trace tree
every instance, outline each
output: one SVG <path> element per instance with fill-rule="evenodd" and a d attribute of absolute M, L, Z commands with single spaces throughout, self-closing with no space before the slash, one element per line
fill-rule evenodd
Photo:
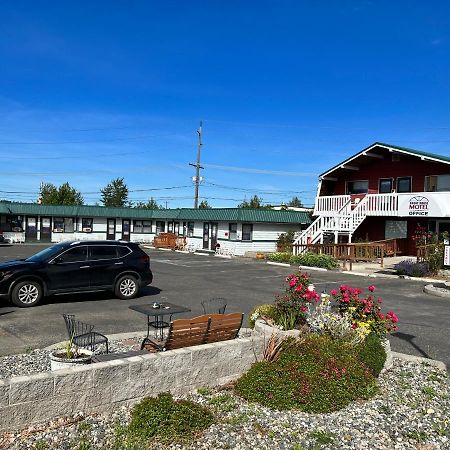
<path fill-rule="evenodd" d="M 288 206 L 293 207 L 299 207 L 297 208 L 303 207 L 303 204 L 301 200 L 296 196 L 294 196 L 290 201 L 288 204 Z"/>
<path fill-rule="evenodd" d="M 162 206 L 157 204 L 157 203 L 152 196 L 147 202 L 147 203 L 142 202 L 138 202 L 135 207 L 137 208 L 146 209 L 164 209 Z"/>
<path fill-rule="evenodd" d="M 245 200 L 240 204 L 237 206 L 240 208 L 257 208 L 255 209 L 262 208 L 266 208 L 266 207 L 262 205 L 262 198 L 261 198 L 256 195 L 254 195 L 250 200 L 250 201 Z"/>
<path fill-rule="evenodd" d="M 67 182 L 58 187 L 57 187 L 51 183 L 45 183 L 41 184 L 39 197 L 40 199 L 40 203 L 44 205 L 84 205 L 84 200 L 80 192 L 74 188 L 70 186 L 68 182 Z"/>
<path fill-rule="evenodd" d="M 128 199 L 128 193 L 129 193 L 127 185 L 125 183 L 123 178 L 116 178 L 109 183 L 105 188 L 101 189 L 102 196 L 101 201 L 105 207 L 120 207 L 131 206 L 131 203 Z"/>
<path fill-rule="evenodd" d="M 209 205 L 207 200 L 203 200 L 199 203 L 198 208 L 201 209 L 211 209 L 213 208 Z"/>

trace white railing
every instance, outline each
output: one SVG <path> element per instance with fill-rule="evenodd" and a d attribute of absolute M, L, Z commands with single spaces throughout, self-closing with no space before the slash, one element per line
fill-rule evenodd
<path fill-rule="evenodd" d="M 350 195 L 340 195 L 336 196 L 321 196 L 317 197 L 315 206 L 314 215 L 327 214 L 334 214 L 341 210 L 345 204 L 347 204 L 350 200 Z"/>

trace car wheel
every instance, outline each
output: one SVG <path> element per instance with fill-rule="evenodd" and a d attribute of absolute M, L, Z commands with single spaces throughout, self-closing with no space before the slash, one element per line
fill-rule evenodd
<path fill-rule="evenodd" d="M 21 307 L 29 307 L 37 305 L 40 301 L 43 295 L 43 291 L 42 287 L 38 282 L 29 280 L 31 281 L 24 281 L 17 283 L 14 287 L 12 291 L 11 300 L 14 305 Z"/>
<path fill-rule="evenodd" d="M 118 298 L 123 299 L 132 299 L 137 295 L 139 288 L 137 278 L 131 275 L 125 275 L 120 277 L 116 283 L 115 290 L 115 294 Z"/>

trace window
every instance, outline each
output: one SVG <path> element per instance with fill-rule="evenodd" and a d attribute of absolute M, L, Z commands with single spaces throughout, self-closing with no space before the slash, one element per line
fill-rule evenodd
<path fill-rule="evenodd" d="M 174 232 L 177 236 L 178 234 L 179 236 L 180 232 L 179 222 L 174 222 Z"/>
<path fill-rule="evenodd" d="M 237 223 L 230 223 L 229 226 L 229 240 L 236 240 L 237 238 Z"/>
<path fill-rule="evenodd" d="M 173 222 L 168 222 L 168 232 L 171 233 L 173 232 Z"/>
<path fill-rule="evenodd" d="M 250 241 L 252 240 L 253 226 L 252 224 L 243 224 L 242 227 L 242 241 Z"/>
<path fill-rule="evenodd" d="M 347 194 L 360 194 L 367 193 L 368 191 L 368 182 L 367 180 L 363 180 L 361 181 L 355 181 L 347 182 Z"/>
<path fill-rule="evenodd" d="M 379 193 L 391 193 L 393 188 L 393 181 L 390 177 L 389 179 L 380 179 L 379 182 Z"/>
<path fill-rule="evenodd" d="M 407 237 L 407 220 L 386 220 L 385 225 L 385 239 L 398 239 Z"/>
<path fill-rule="evenodd" d="M 194 222 L 188 222 L 187 227 L 188 238 L 189 237 L 193 237 L 194 235 Z"/>
<path fill-rule="evenodd" d="M 117 247 L 118 253 L 118 255 L 120 258 L 125 256 L 131 253 L 131 250 L 127 247 L 123 246 L 119 246 Z"/>
<path fill-rule="evenodd" d="M 91 233 L 93 230 L 93 219 L 91 218 L 82 218 L 82 232 Z"/>
<path fill-rule="evenodd" d="M 22 220 L 22 216 L 9 216 L 6 218 L 6 222 L 7 226 L 5 230 L 6 231 L 18 232 L 22 232 L 23 231 Z"/>
<path fill-rule="evenodd" d="M 106 245 L 102 246 L 91 246 L 89 249 L 90 257 L 89 255 L 89 260 L 104 260 L 113 259 L 117 258 L 116 247 L 117 246 L 111 245 Z"/>
<path fill-rule="evenodd" d="M 410 192 L 411 192 L 411 177 L 400 177 L 398 178 L 397 179 L 397 192 L 401 193 Z"/>
<path fill-rule="evenodd" d="M 58 263 L 66 263 L 81 262 L 86 260 L 87 254 L 87 247 L 85 246 L 79 246 L 81 247 L 76 247 L 69 250 L 64 253 L 57 258 Z"/>
<path fill-rule="evenodd" d="M 151 230 L 152 222 L 147 220 L 135 220 L 134 223 L 134 233 L 151 233 Z"/>
<path fill-rule="evenodd" d="M 446 175 L 430 176 L 425 177 L 425 191 L 431 192 L 436 191 L 450 191 L 450 174 L 444 174 Z"/>
<path fill-rule="evenodd" d="M 55 217 L 53 223 L 53 232 L 61 232 L 72 233 L 75 231 L 74 228 L 74 219 L 72 218 L 67 218 Z"/>
<path fill-rule="evenodd" d="M 164 233 L 165 231 L 165 222 L 163 221 L 156 221 L 156 234 Z"/>

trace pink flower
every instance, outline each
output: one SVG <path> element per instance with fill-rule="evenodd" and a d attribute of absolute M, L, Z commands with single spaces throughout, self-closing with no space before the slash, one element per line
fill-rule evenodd
<path fill-rule="evenodd" d="M 334 290 L 330 290 L 332 291 L 330 292 L 332 296 L 336 296 L 337 294 L 337 290 L 336 289 L 332 289 Z"/>
<path fill-rule="evenodd" d="M 375 287 L 374 285 L 370 285 L 368 288 L 368 289 L 370 292 L 374 292 L 376 288 Z"/>
<path fill-rule="evenodd" d="M 396 314 L 394 312 L 390 311 L 386 314 L 386 318 L 390 320 L 394 323 L 398 323 L 398 318 Z"/>

